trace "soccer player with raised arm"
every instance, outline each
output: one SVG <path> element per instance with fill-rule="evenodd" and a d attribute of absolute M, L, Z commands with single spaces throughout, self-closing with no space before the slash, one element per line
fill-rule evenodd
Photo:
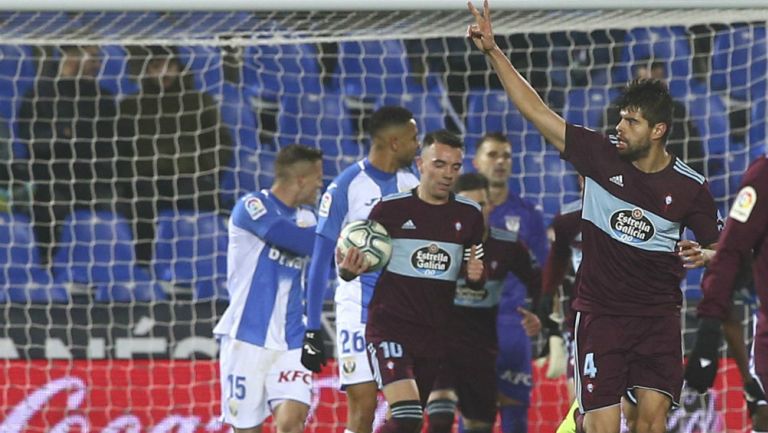
<path fill-rule="evenodd" d="M 512 272 L 506 274 L 499 304 L 497 322 L 499 343 L 497 364 L 499 411 L 501 418 L 502 433 L 527 433 L 528 408 L 532 386 L 532 354 L 530 338 L 521 325 L 522 317 L 518 309 L 526 303 L 526 294 L 532 294 L 534 298 L 539 296 L 540 283 L 536 285 L 535 293 L 530 293 L 527 286 Z M 541 211 L 532 203 L 510 191 L 509 180 L 512 173 L 512 144 L 502 133 L 492 132 L 485 135 L 478 141 L 473 167 L 490 181 L 490 201 L 492 208 L 488 224 L 498 233 L 504 232 L 509 238 L 521 241 L 535 257 L 537 272 L 548 256 L 548 241 Z M 549 320 L 542 323 L 553 323 Z"/>
<path fill-rule="evenodd" d="M 318 150 L 298 145 L 289 145 L 279 151 L 275 164 L 275 181 L 270 189 L 248 194 L 235 203 L 229 223 L 229 239 L 227 255 L 227 288 L 231 302 L 212 332 L 220 341 L 220 378 L 223 421 L 231 425 L 236 433 L 260 433 L 263 422 L 272 414 L 278 433 L 301 433 L 311 404 L 312 379 L 311 372 L 303 367 L 300 361 L 302 340 L 304 333 L 303 276 L 307 259 L 313 248 L 316 219 L 313 211 L 322 183 L 322 153 Z"/>
<path fill-rule="evenodd" d="M 702 287 L 703 297 L 697 308 L 700 323 L 695 347 L 689 360 L 686 374 L 689 384 L 703 391 L 712 386 L 718 368 L 720 325 L 729 318 L 732 293 L 739 288 L 737 277 L 746 264 L 751 261 L 753 280 L 760 306 L 757 315 L 748 376 L 744 382 L 744 394 L 752 419 L 752 433 L 768 433 L 768 400 L 765 395 L 768 388 L 768 156 L 761 156 L 752 164 L 743 177 L 741 188 L 732 206 L 714 258 L 704 276 Z"/>
<path fill-rule="evenodd" d="M 340 231 L 349 222 L 366 219 L 372 208 L 382 196 L 412 189 L 418 184 L 418 179 L 410 167 L 419 148 L 418 131 L 411 112 L 402 107 L 385 106 L 375 112 L 369 120 L 369 132 L 372 142 L 368 157 L 344 170 L 328 187 L 321 200 L 315 245 L 308 273 L 307 316 L 307 330 L 303 347 L 302 364 L 317 373 L 325 362 L 324 346 L 320 335 L 322 304 L 334 256 L 334 250 Z M 335 295 L 337 356 L 341 389 L 347 393 L 348 413 L 345 433 L 371 433 L 377 404 L 377 390 L 365 351 L 365 327 L 368 305 L 378 273 L 368 273 L 350 281 L 339 280 Z"/>
<path fill-rule="evenodd" d="M 528 248 L 509 231 L 490 226 L 486 231 L 483 239 L 487 278 L 482 290 L 467 288 L 462 278 L 458 282 L 453 315 L 449 327 L 448 349 L 450 354 L 443 363 L 427 406 L 430 433 L 451 433 L 457 401 L 460 408 L 464 432 L 483 433 L 490 432 L 496 419 L 498 391 L 496 366 L 499 347 L 497 336 L 497 317 L 507 274 L 513 272 L 527 287 L 540 285 L 540 270 L 535 267 Z M 487 222 L 491 209 L 488 178 L 479 173 L 467 173 L 460 176 L 455 188 L 456 194 L 479 203 Z M 515 310 L 521 322 L 513 327 L 524 328 L 526 337 L 537 335 L 541 329 L 541 324 L 537 316 L 518 305 Z M 509 333 L 510 328 L 502 329 L 498 333 Z M 530 347 L 531 343 L 527 337 L 526 344 Z M 533 291 L 538 292 L 538 286 Z"/>
<path fill-rule="evenodd" d="M 468 27 L 468 35 L 487 56 L 510 98 L 519 110 L 585 179 L 582 219 L 583 259 L 577 275 L 576 298 L 573 307 L 577 311 L 575 327 L 575 365 L 576 391 L 585 431 L 589 433 L 614 433 L 619 431 L 622 395 L 630 393 L 637 406 L 624 412 L 637 433 L 660 433 L 665 432 L 668 410 L 678 402 L 683 380 L 680 323 L 682 296 L 679 286 L 686 269 L 705 265 L 714 251 L 702 249 L 697 242 L 680 240 L 685 227 L 690 228 L 702 245 L 713 247 L 719 235 L 717 209 L 705 179 L 680 160 L 667 152 L 665 146 L 672 114 L 672 100 L 665 85 L 658 80 L 638 79 L 628 85 L 619 101 L 620 119 L 614 136 L 605 136 L 588 129 L 570 124 L 548 107 L 512 65 L 494 40 L 489 5 L 485 0 L 482 14 L 469 2 L 469 8 L 476 22 Z"/>
<path fill-rule="evenodd" d="M 453 314 L 453 302 L 458 278 L 465 278 L 470 289 L 482 290 L 484 277 L 482 236 L 484 232 L 483 216 L 477 203 L 453 194 L 452 190 L 460 174 L 463 157 L 463 143 L 459 137 L 445 129 L 425 135 L 421 156 L 416 160 L 422 182 L 411 191 L 384 197 L 371 212 L 368 218 L 383 224 L 392 239 L 393 249 L 391 260 L 382 272 L 376 284 L 370 305 L 366 333 L 368 355 L 376 379 L 389 405 L 391 416 L 381 428 L 380 433 L 418 433 L 422 425 L 424 405 L 434 384 L 439 367 L 449 353 L 447 342 L 451 337 L 448 326 Z M 350 279 L 366 268 L 364 256 L 356 248 L 350 248 L 344 257 L 337 257 L 342 278 Z"/>

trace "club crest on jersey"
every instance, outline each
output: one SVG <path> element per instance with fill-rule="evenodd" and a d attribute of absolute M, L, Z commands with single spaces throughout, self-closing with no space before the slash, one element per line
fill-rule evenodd
<path fill-rule="evenodd" d="M 642 209 L 635 208 L 631 210 L 625 209 L 619 210 L 613 213 L 610 218 L 609 224 L 614 233 L 615 237 L 623 242 L 633 244 L 639 244 L 649 241 L 655 234 L 655 229 L 651 220 L 646 217 Z"/>
<path fill-rule="evenodd" d="M 519 231 L 520 225 L 520 217 L 518 216 L 511 216 L 507 215 L 509 216 L 505 216 L 505 226 L 508 231 L 517 233 Z"/>
<path fill-rule="evenodd" d="M 251 218 L 252 220 L 256 220 L 267 213 L 267 210 L 263 203 L 259 198 L 255 197 L 250 197 L 246 199 L 244 205 L 245 209 Z"/>
<path fill-rule="evenodd" d="M 749 218 L 754 207 L 757 201 L 757 197 L 756 190 L 751 186 L 746 186 L 740 190 L 728 215 L 733 219 L 742 223 L 746 223 Z"/>
<path fill-rule="evenodd" d="M 420 248 L 413 252 L 411 259 L 411 265 L 415 271 L 426 276 L 438 276 L 443 274 L 449 270 L 451 263 L 451 258 L 449 253 L 441 248 L 437 244 L 433 243 L 427 246 Z"/>

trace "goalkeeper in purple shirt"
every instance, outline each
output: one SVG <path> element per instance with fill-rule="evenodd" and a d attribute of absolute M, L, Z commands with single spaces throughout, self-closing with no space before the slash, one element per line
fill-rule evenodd
<path fill-rule="evenodd" d="M 498 355 L 496 364 L 499 408 L 503 433 L 523 433 L 527 431 L 528 408 L 532 386 L 532 351 L 530 338 L 521 324 L 522 318 L 519 308 L 524 306 L 527 294 L 538 298 L 539 284 L 532 292 L 513 272 L 506 275 L 499 305 L 497 319 Z M 488 179 L 491 211 L 488 224 L 493 230 L 504 233 L 506 237 L 523 245 L 532 255 L 533 264 L 537 271 L 546 260 L 548 253 L 548 242 L 542 214 L 535 205 L 510 191 L 509 182 L 512 171 L 512 144 L 503 134 L 496 132 L 487 134 L 480 139 L 473 162 L 474 168 Z M 545 315 L 539 317 L 549 333 L 559 332 L 559 326 Z M 548 301 L 551 306 L 552 300 L 549 296 Z"/>
<path fill-rule="evenodd" d="M 768 402 L 765 391 L 768 386 L 768 157 L 762 155 L 750 167 L 744 176 L 740 191 L 732 206 L 714 258 L 705 274 L 702 285 L 703 298 L 698 305 L 700 324 L 694 349 L 689 360 L 686 376 L 689 385 L 703 392 L 712 386 L 718 367 L 721 323 L 728 320 L 732 293 L 738 288 L 737 279 L 745 263 L 752 261 L 753 281 L 760 305 L 757 315 L 749 372 L 744 382 L 744 394 L 753 422 L 752 433 L 768 433 Z"/>

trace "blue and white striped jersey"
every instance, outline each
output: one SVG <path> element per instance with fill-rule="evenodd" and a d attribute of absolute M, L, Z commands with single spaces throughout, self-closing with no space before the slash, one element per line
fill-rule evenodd
<path fill-rule="evenodd" d="M 279 350 L 295 349 L 301 347 L 304 331 L 303 312 L 304 268 L 313 245 L 315 218 L 313 211 L 303 208 L 292 208 L 284 204 L 268 191 L 264 190 L 257 193 L 251 193 L 239 200 L 233 209 L 229 224 L 229 241 L 227 255 L 228 277 L 226 282 L 231 303 L 213 331 L 216 336 L 224 335 L 262 347 Z"/>
<path fill-rule="evenodd" d="M 330 251 L 324 251 L 320 255 L 316 249 L 310 268 L 308 319 L 308 328 L 313 329 L 319 328 L 320 305 L 313 305 L 323 298 L 316 294 L 324 291 L 327 281 L 322 278 L 312 278 L 316 274 L 312 268 L 316 266 L 329 268 L 334 255 L 333 248 L 341 230 L 348 222 L 367 219 L 371 210 L 381 197 L 398 192 L 407 191 L 419 184 L 418 179 L 410 169 L 402 169 L 395 173 L 383 172 L 372 165 L 367 158 L 347 168 L 335 178 L 324 193 L 320 204 L 317 234 L 329 241 Z M 349 308 L 344 310 L 355 316 L 348 319 L 365 322 L 367 314 L 367 305 L 371 298 L 375 282 L 378 278 L 378 273 L 371 273 L 349 282 L 339 279 L 335 295 L 336 304 L 346 304 Z"/>

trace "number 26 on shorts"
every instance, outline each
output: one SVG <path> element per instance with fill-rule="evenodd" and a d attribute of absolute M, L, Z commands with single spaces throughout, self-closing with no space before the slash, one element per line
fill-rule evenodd
<path fill-rule="evenodd" d="M 598 372 L 598 370 L 594 360 L 594 353 L 590 352 L 591 353 L 587 353 L 584 360 L 583 375 L 591 378 L 595 378 Z"/>

